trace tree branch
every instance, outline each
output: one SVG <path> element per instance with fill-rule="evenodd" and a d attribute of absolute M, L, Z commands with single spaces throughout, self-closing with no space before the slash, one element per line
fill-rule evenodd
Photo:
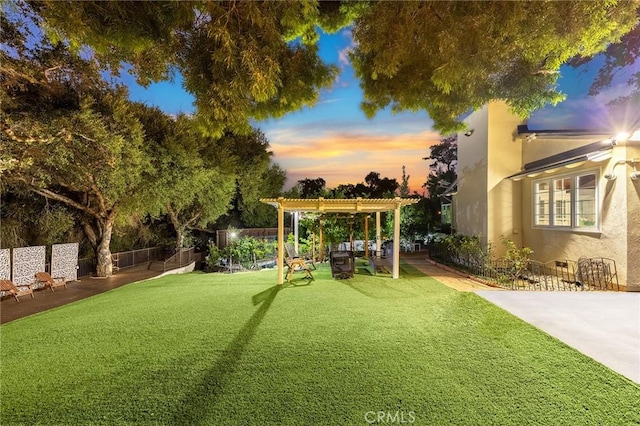
<path fill-rule="evenodd" d="M 89 215 L 98 219 L 102 219 L 100 213 L 71 199 L 71 198 L 56 193 L 50 190 L 46 189 L 37 188 L 30 185 L 32 191 L 49 199 L 55 200 L 63 203 L 67 205 L 83 212 Z"/>

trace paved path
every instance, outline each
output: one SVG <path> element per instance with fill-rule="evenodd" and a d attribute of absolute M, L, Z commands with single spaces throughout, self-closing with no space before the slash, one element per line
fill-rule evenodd
<path fill-rule="evenodd" d="M 478 290 L 502 290 L 497 288 L 486 285 L 471 279 L 465 274 L 453 272 L 452 270 L 443 268 L 435 265 L 432 261 L 426 259 L 424 254 L 417 255 L 410 255 L 402 254 L 402 259 L 410 265 L 427 275 L 450 287 L 459 291 L 472 292 Z"/>
<path fill-rule="evenodd" d="M 640 384 L 640 293 L 622 292 L 568 292 L 476 291 L 478 295 L 522 319 L 615 371 Z"/>

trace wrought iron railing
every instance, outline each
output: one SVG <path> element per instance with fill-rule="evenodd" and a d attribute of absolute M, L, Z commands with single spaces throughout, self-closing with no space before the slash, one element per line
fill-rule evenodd
<path fill-rule="evenodd" d="M 620 291 L 616 263 L 613 259 L 600 257 L 590 258 L 582 257 L 577 261 L 570 260 L 552 261 L 544 263 L 533 260 L 520 263 L 507 259 L 490 259 L 466 258 L 450 253 L 443 252 L 434 247 L 430 247 L 430 257 L 445 264 L 451 265 L 500 287 L 511 290 L 546 291 L 586 291 L 590 290 L 603 291 L 611 290 Z"/>

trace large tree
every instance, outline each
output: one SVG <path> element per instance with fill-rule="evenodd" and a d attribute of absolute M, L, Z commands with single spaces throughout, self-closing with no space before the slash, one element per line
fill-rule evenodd
<path fill-rule="evenodd" d="M 235 182 L 235 190 L 231 209 L 226 216 L 222 217 L 218 222 L 218 227 L 253 227 L 258 227 L 272 224 L 275 217 L 270 213 L 274 212 L 271 207 L 259 201 L 260 198 L 277 196 L 281 194 L 283 185 L 286 180 L 286 172 L 276 165 L 271 163 L 271 158 L 273 154 L 269 149 L 269 141 L 261 131 L 254 129 L 251 133 L 244 135 L 228 133 L 221 139 L 220 149 L 228 151 L 232 158 L 233 170 Z"/>
<path fill-rule="evenodd" d="M 1 154 L 11 166 L 2 173 L 3 182 L 18 189 L 23 188 L 53 201 L 63 204 L 74 211 L 95 252 L 98 276 L 111 276 L 111 255 L 109 246 L 115 221 L 118 215 L 141 211 L 143 199 L 139 197 L 137 189 L 145 184 L 145 174 L 150 173 L 148 156 L 145 150 L 143 131 L 138 121 L 132 117 L 126 91 L 110 89 L 102 83 L 97 72 L 90 64 L 68 56 L 61 46 L 41 46 L 29 52 L 29 57 L 12 57 L 2 52 L 0 100 L 4 108 L 0 121 Z"/>
<path fill-rule="evenodd" d="M 316 198 L 324 196 L 326 184 L 326 182 L 323 178 L 319 177 L 314 179 L 308 178 L 302 179 L 297 182 L 297 187 L 301 198 L 305 199 L 310 198 Z"/>
<path fill-rule="evenodd" d="M 331 86 L 337 74 L 337 68 L 323 63 L 318 54 L 317 41 L 319 37 L 317 24 L 328 30 L 336 30 L 349 22 L 349 15 L 341 12 L 337 4 L 323 4 L 313 0 L 293 0 L 272 2 L 236 1 L 128 1 L 90 2 L 47 0 L 28 1 L 43 19 L 43 26 L 54 39 L 66 40 L 77 50 L 86 45 L 91 47 L 94 59 L 116 74 L 126 62 L 141 84 L 171 78 L 176 70 L 183 75 L 185 89 L 195 95 L 198 115 L 204 130 L 220 136 L 225 129 L 246 133 L 251 131 L 249 120 L 278 116 L 314 104 L 318 98 L 319 90 Z"/>
<path fill-rule="evenodd" d="M 506 1 L 396 2 L 380 1 L 365 9 L 355 21 L 352 32 L 355 43 L 351 58 L 364 91 L 363 109 L 370 116 L 390 105 L 393 111 L 410 110 L 426 110 L 435 123 L 434 128 L 445 133 L 462 128 L 459 117 L 470 109 L 476 109 L 494 99 L 505 100 L 517 114 L 524 116 L 549 103 L 554 104 L 565 98 L 556 87 L 560 66 L 578 54 L 588 56 L 603 50 L 633 28 L 637 21 L 636 12 L 638 1 L 546 1 L 510 2 Z"/>
<path fill-rule="evenodd" d="M 428 157 L 424 157 L 423 160 L 433 160 L 429 164 L 429 174 L 424 185 L 427 189 L 429 197 L 438 200 L 445 190 L 451 186 L 457 178 L 457 135 L 452 136 L 441 139 L 439 143 L 430 147 L 430 152 Z"/>
<path fill-rule="evenodd" d="M 205 227 L 227 212 L 235 191 L 236 174 L 231 151 L 220 149 L 222 141 L 201 135 L 193 119 L 184 115 L 173 118 L 158 109 L 136 104 L 136 115 L 142 124 L 145 131 L 145 136 L 153 151 L 151 158 L 155 176 L 149 187 L 141 197 L 149 198 L 148 212 L 157 217 L 166 215 L 173 227 L 176 235 L 176 247 L 182 247 L 185 233 L 196 227 Z"/>

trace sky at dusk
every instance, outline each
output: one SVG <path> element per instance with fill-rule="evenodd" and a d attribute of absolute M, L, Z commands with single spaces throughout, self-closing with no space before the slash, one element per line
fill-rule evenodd
<path fill-rule="evenodd" d="M 392 114 L 388 111 L 379 112 L 373 119 L 367 119 L 360 107 L 362 92 L 346 53 L 354 45 L 348 29 L 335 34 L 322 36 L 319 43 L 322 60 L 339 66 L 340 73 L 332 88 L 322 92 L 319 101 L 314 107 L 291 113 L 282 118 L 252 123 L 255 127 L 261 129 L 270 141 L 274 161 L 287 171 L 288 177 L 287 189 L 301 179 L 322 177 L 330 188 L 342 184 L 363 182 L 366 175 L 371 171 L 379 172 L 381 176 L 401 180 L 403 166 L 405 165 L 411 191 L 423 194 L 422 184 L 426 181 L 429 162 L 421 159 L 428 155 L 429 147 L 442 137 L 432 129 L 432 121 L 426 112 Z M 610 128 L 621 125 L 618 119 L 615 124 L 607 114 L 606 102 L 630 92 L 626 82 L 630 74 L 639 70 L 640 64 L 635 64 L 632 70 L 618 77 L 611 86 L 596 97 L 587 96 L 588 88 L 597 72 L 598 64 L 596 62 L 577 70 L 563 66 L 559 84 L 568 99 L 555 107 L 548 107 L 534 113 L 528 120 L 529 129 L 569 129 Z M 194 112 L 193 97 L 181 89 L 179 75 L 175 82 L 155 84 L 146 89 L 139 87 L 129 77 L 122 80 L 129 86 L 132 99 L 154 105 L 171 114 Z M 639 123 L 640 111 L 630 111 L 626 121 Z"/>

